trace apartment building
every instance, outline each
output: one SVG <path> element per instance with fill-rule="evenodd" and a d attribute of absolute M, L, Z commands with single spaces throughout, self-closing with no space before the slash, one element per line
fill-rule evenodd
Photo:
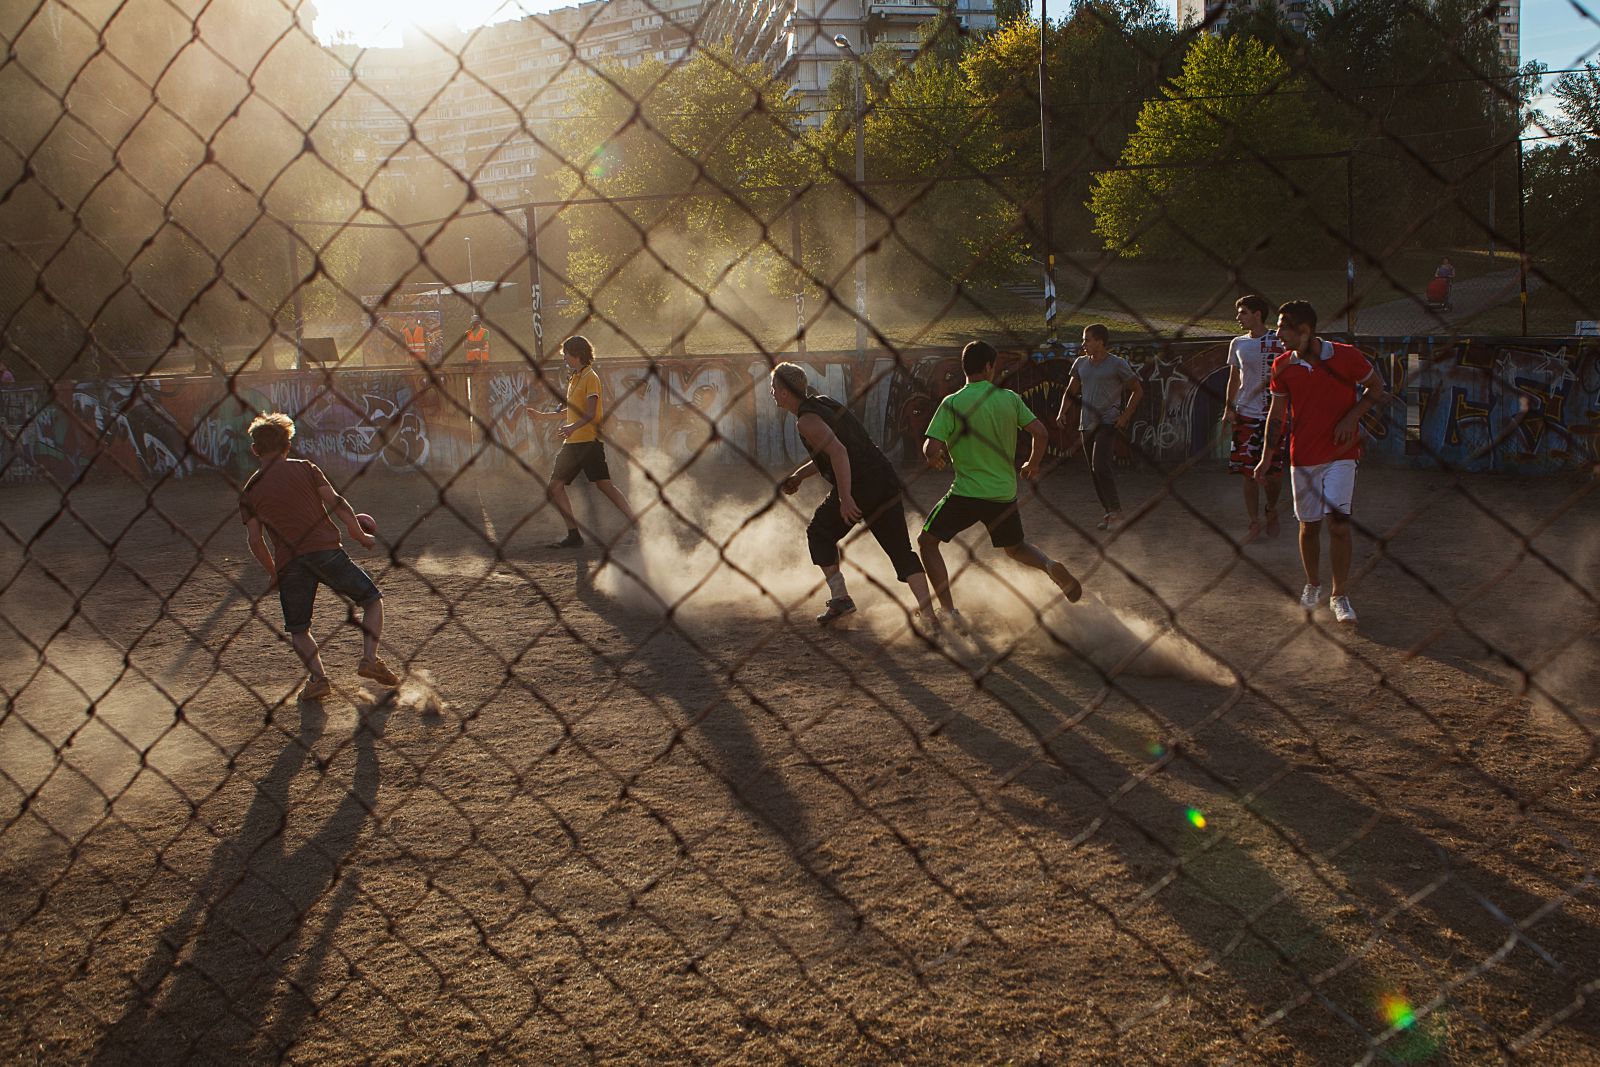
<path fill-rule="evenodd" d="M 571 116 L 580 82 L 601 62 L 633 66 L 650 59 L 670 62 L 684 57 L 692 47 L 701 10 L 700 0 L 592 0 L 584 4 L 464 32 L 451 28 L 408 29 L 400 48 L 331 47 L 344 97 L 335 121 L 356 133 L 381 157 L 395 161 L 390 171 L 398 177 L 417 170 L 412 165 L 433 158 L 472 178 L 479 195 L 496 203 L 525 199 L 541 164 L 540 140 L 547 137 L 549 124 Z"/>
<path fill-rule="evenodd" d="M 480 197 L 496 202 L 523 200 L 541 164 L 539 141 L 549 124 L 570 116 L 580 83 L 598 64 L 680 60 L 701 43 L 730 41 L 741 60 L 761 63 L 799 92 L 803 110 L 814 122 L 837 64 L 854 60 L 833 43 L 842 34 L 856 47 L 886 45 L 913 56 L 922 26 L 941 10 L 928 0 L 592 0 L 586 3 L 463 32 L 450 27 L 408 31 L 399 49 L 330 45 L 343 102 L 335 120 L 360 135 L 380 157 L 398 164 L 388 169 L 397 179 L 431 156 L 472 177 Z M 995 27 L 992 0 L 954 0 L 956 17 L 972 31 Z"/>
<path fill-rule="evenodd" d="M 702 40 L 731 40 L 740 58 L 762 63 L 793 88 L 811 114 L 825 96 L 837 64 L 855 61 L 834 43 L 835 36 L 844 36 L 855 50 L 887 45 L 909 60 L 916 54 L 923 26 L 940 15 L 941 7 L 930 0 L 709 0 Z M 992 0 L 954 0 L 949 8 L 962 27 L 974 32 L 996 28 Z"/>

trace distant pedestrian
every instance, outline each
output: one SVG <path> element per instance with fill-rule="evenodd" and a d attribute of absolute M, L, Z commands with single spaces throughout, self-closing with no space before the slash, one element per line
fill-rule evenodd
<path fill-rule="evenodd" d="M 1286 435 L 1274 452 L 1265 482 L 1258 483 L 1254 470 L 1262 457 L 1269 400 L 1268 388 L 1273 362 L 1283 349 L 1275 331 L 1266 327 L 1266 318 L 1273 309 L 1262 296 L 1251 294 L 1236 301 L 1236 320 L 1245 332 L 1230 342 L 1227 358 L 1229 372 L 1222 423 L 1233 431 L 1228 471 L 1243 476 L 1243 495 L 1249 525 L 1241 543 L 1250 543 L 1264 532 L 1259 514 L 1261 489 L 1264 484 L 1266 500 L 1264 533 L 1271 538 L 1280 534 L 1278 506 L 1282 474 L 1287 458 L 1288 439 Z"/>
<path fill-rule="evenodd" d="M 1082 354 L 1073 363 L 1056 422 L 1064 429 L 1072 399 L 1080 400 L 1078 430 L 1082 437 L 1083 452 L 1090 465 L 1094 488 L 1104 514 L 1096 528 L 1108 530 L 1122 523 L 1122 510 L 1114 472 L 1114 444 L 1118 435 L 1127 429 L 1142 399 L 1143 387 L 1137 373 L 1125 359 L 1108 351 L 1109 329 L 1102 324 L 1092 324 L 1084 328 L 1082 336 Z"/>
<path fill-rule="evenodd" d="M 1442 258 L 1440 265 L 1435 269 L 1435 279 L 1442 280 L 1443 290 L 1443 298 L 1442 302 L 1446 310 L 1453 310 L 1452 296 L 1453 286 L 1453 280 L 1456 275 L 1456 271 L 1449 257 L 1447 256 Z"/>
<path fill-rule="evenodd" d="M 1328 520 L 1329 556 L 1332 585 L 1330 605 L 1337 621 L 1353 625 L 1357 620 L 1346 589 L 1352 554 L 1351 516 L 1357 464 L 1362 452 L 1360 420 L 1385 396 L 1383 380 L 1366 356 L 1352 345 L 1334 343 L 1316 336 L 1317 314 L 1307 301 L 1291 301 L 1280 306 L 1277 333 L 1286 350 L 1274 362 L 1270 386 L 1271 398 L 1264 452 L 1255 469 L 1258 479 L 1266 476 L 1287 418 L 1294 506 L 1300 524 L 1299 547 L 1306 580 L 1299 602 L 1308 613 L 1315 610 L 1321 598 L 1320 559 L 1322 521 Z"/>

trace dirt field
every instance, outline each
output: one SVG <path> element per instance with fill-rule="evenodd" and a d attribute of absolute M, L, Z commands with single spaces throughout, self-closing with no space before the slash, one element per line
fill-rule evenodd
<path fill-rule="evenodd" d="M 389 599 L 388 655 L 413 673 L 392 701 L 359 690 L 345 610 L 324 598 L 316 627 L 340 693 L 320 707 L 295 703 L 299 676 L 263 575 L 251 568 L 229 485 L 203 477 L 147 489 L 102 477 L 61 496 L 44 486 L 0 491 L 0 932 L 0 1057 L 18 1063 L 304 1062 L 1345 1063 L 1600 1063 L 1600 900 L 1597 895 L 1600 494 L 1584 479 L 1519 480 L 1364 470 L 1359 483 L 1355 632 L 1292 606 L 1300 581 L 1292 533 L 1238 552 L 1238 484 L 1217 472 L 1123 478 L 1138 520 L 1102 542 L 1086 471 L 1053 473 L 1024 511 L 1031 538 L 1085 575 L 1086 602 L 1066 609 L 1046 581 L 979 544 L 954 589 L 981 635 L 931 648 L 907 633 L 877 546 L 849 549 L 851 585 L 864 609 L 851 631 L 822 633 L 810 619 L 822 602 L 796 513 L 753 474 L 722 469 L 714 485 L 679 477 L 617 560 L 538 547 L 560 531 L 533 482 L 360 478 L 345 492 L 379 519 L 390 553 L 365 556 Z M 643 470 L 625 479 L 636 503 L 656 497 Z M 912 487 L 924 506 L 945 486 L 932 475 Z M 580 502 L 609 531 L 614 514 Z"/>

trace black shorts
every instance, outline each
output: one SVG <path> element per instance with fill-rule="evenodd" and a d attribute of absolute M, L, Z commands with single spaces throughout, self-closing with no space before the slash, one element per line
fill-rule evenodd
<path fill-rule="evenodd" d="M 893 564 L 898 579 L 903 582 L 925 570 L 911 543 L 906 523 L 902 498 L 897 488 L 891 489 L 867 490 L 866 496 L 855 496 L 857 505 L 862 509 L 864 522 Z M 837 566 L 840 558 L 838 545 L 849 533 L 852 526 L 843 519 L 837 490 L 831 492 L 816 510 L 807 530 L 808 544 L 813 563 L 821 567 Z"/>
<path fill-rule="evenodd" d="M 572 484 L 581 472 L 592 483 L 611 479 L 602 442 L 597 440 L 574 443 L 570 442 L 563 445 L 556 456 L 551 481 L 566 484 Z"/>
<path fill-rule="evenodd" d="M 279 596 L 287 633 L 303 633 L 309 629 L 318 585 L 324 585 L 359 606 L 365 606 L 381 599 L 381 593 L 369 575 L 340 548 L 309 553 L 294 557 L 278 573 Z"/>
<path fill-rule="evenodd" d="M 949 542 L 960 532 L 980 522 L 988 529 L 992 546 L 1004 549 L 1023 543 L 1024 535 L 1017 501 L 992 501 L 947 493 L 933 509 L 924 526 L 924 531 L 942 542 Z"/>

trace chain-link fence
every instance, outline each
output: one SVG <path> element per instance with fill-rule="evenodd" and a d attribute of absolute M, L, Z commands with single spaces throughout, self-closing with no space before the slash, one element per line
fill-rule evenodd
<path fill-rule="evenodd" d="M 1572 63 L 1519 65 L 1518 38 L 1548 13 L 1443 0 L 1296 5 L 1080 3 L 1043 19 L 1012 5 L 623 0 L 378 31 L 395 12 L 357 4 L 40 0 L 0 13 L 4 380 L 0 385 L 0 878 L 0 1045 L 14 1062 L 1593 1062 L 1600 946 L 1596 877 L 1600 371 L 1593 245 L 1600 208 L 1600 24 L 1575 4 Z"/>

